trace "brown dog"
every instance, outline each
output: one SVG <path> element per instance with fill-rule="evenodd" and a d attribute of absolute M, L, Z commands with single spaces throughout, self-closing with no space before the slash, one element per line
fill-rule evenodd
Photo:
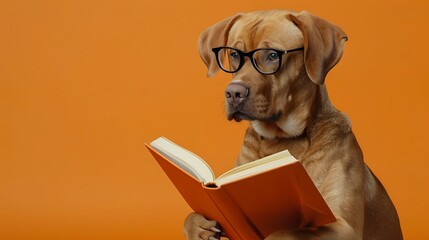
<path fill-rule="evenodd" d="M 240 14 L 226 19 L 210 27 L 201 34 L 199 45 L 200 56 L 208 67 L 208 76 L 213 76 L 220 68 L 233 74 L 233 79 L 226 90 L 226 112 L 229 120 L 246 120 L 250 122 L 238 160 L 238 165 L 287 149 L 303 164 L 336 217 L 337 221 L 316 229 L 282 230 L 271 234 L 265 239 L 343 239 L 384 239 L 388 240 L 403 239 L 398 216 L 394 206 L 384 188 L 364 162 L 361 150 L 354 135 L 348 118 L 333 107 L 328 97 L 324 81 L 328 72 L 340 60 L 347 37 L 340 28 L 320 18 L 305 12 L 269 11 Z M 214 239 L 218 229 L 215 221 L 208 220 L 196 213 L 191 213 L 185 221 L 184 230 L 187 239 Z"/>

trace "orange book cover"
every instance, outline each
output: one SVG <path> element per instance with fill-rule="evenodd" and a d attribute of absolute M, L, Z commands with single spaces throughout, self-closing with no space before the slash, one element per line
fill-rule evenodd
<path fill-rule="evenodd" d="M 259 240 L 278 230 L 285 229 L 294 229 L 319 226 L 336 221 L 335 217 L 300 162 L 296 160 L 255 174 L 245 174 L 246 176 L 217 184 L 215 180 L 204 182 L 188 169 L 189 165 L 184 166 L 172 160 L 175 156 L 173 150 L 165 151 L 161 150 L 157 146 L 145 145 L 158 163 L 192 209 L 210 219 L 217 221 L 225 232 L 227 237 L 232 240 Z M 188 157 L 191 155 L 179 155 L 178 159 Z M 179 151 L 187 151 L 185 148 Z"/>

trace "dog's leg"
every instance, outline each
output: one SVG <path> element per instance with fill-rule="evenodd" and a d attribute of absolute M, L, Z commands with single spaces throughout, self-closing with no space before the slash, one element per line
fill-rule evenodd
<path fill-rule="evenodd" d="M 301 229 L 292 231 L 282 230 L 274 233 L 267 237 L 266 240 L 296 240 L 294 239 L 307 240 L 313 239 L 322 240 L 363 239 L 364 214 L 365 202 L 364 177 L 365 167 L 360 155 L 357 151 L 342 151 L 345 149 L 351 149 L 347 140 L 342 142 L 343 146 L 336 146 L 335 151 L 325 152 L 327 154 L 311 166 L 307 166 L 307 170 L 315 181 L 317 182 L 318 188 L 327 203 L 337 219 L 336 222 L 316 228 Z M 315 173 L 313 172 L 318 169 L 318 164 L 329 166 L 326 171 Z"/>
<path fill-rule="evenodd" d="M 352 240 L 362 240 L 363 238 L 362 233 L 358 233 L 351 226 L 344 222 L 339 219 L 336 223 L 328 224 L 324 226 L 320 227 L 316 229 L 307 229 L 291 231 L 279 231 L 272 234 L 264 240 L 345 240 L 343 239 Z"/>
<path fill-rule="evenodd" d="M 363 239 L 363 215 L 356 212 L 357 214 L 353 220 L 354 221 L 348 221 L 341 217 L 337 217 L 337 221 L 333 223 L 322 226 L 317 228 L 313 228 L 294 230 L 282 230 L 275 232 L 267 237 L 265 240 L 345 240 L 343 239 L 352 240 L 359 240 Z M 358 210 L 362 207 L 357 207 Z"/>
<path fill-rule="evenodd" d="M 185 222 L 183 230 L 187 240 L 215 240 L 219 238 L 221 231 L 218 227 L 216 221 L 207 220 L 204 216 L 196 213 L 192 213 L 187 216 Z"/>

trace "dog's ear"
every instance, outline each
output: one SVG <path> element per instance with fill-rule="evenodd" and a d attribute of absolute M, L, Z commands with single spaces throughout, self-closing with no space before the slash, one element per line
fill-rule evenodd
<path fill-rule="evenodd" d="M 348 39 L 345 33 L 338 27 L 332 24 L 327 21 L 303 11 L 297 14 L 290 14 L 287 16 L 302 32 L 304 40 L 304 61 L 306 70 L 309 77 L 313 82 L 319 85 L 324 83 L 327 73 L 338 63 L 342 56 L 344 48 L 344 44 Z"/>
<path fill-rule="evenodd" d="M 211 26 L 202 32 L 199 38 L 198 48 L 200 56 L 203 61 L 208 67 L 208 71 L 207 76 L 210 77 L 214 75 L 219 69 L 216 59 L 215 55 L 212 50 L 212 48 L 226 45 L 228 37 L 229 32 L 232 26 L 239 18 L 242 14 L 237 14 L 226 19 Z"/>

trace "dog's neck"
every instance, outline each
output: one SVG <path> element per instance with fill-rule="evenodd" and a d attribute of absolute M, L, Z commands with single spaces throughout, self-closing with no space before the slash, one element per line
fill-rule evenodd
<path fill-rule="evenodd" d="M 311 135 L 311 133 L 314 129 L 313 123 L 318 121 L 315 119 L 319 118 L 329 112 L 335 110 L 332 105 L 330 101 L 327 92 L 326 87 L 323 83 L 322 85 L 318 86 L 317 92 L 313 102 L 312 101 L 311 106 L 312 107 L 308 108 L 308 112 L 303 112 L 298 109 L 295 111 L 283 116 L 277 122 L 272 122 L 252 121 L 251 126 L 260 136 L 267 139 L 284 138 L 296 138 L 305 135 Z"/>

